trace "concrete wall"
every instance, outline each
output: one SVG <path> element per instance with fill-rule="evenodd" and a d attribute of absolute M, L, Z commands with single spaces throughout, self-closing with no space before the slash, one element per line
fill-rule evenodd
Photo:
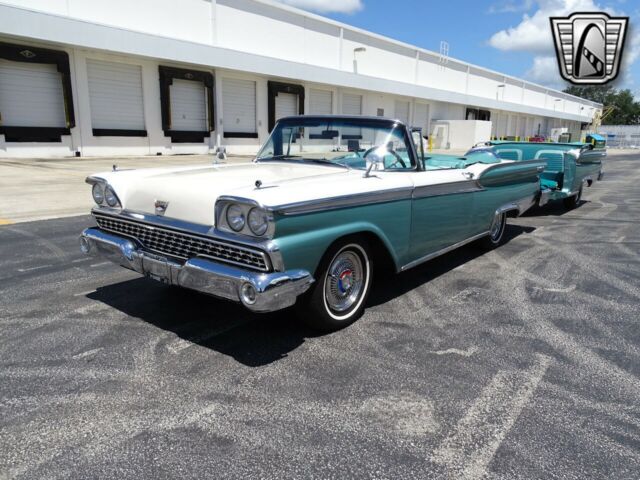
<path fill-rule="evenodd" d="M 283 80 L 310 88 L 314 86 L 334 91 L 334 113 L 341 112 L 341 97 L 344 92 L 363 94 L 363 115 L 374 115 L 383 108 L 385 116 L 393 117 L 395 100 L 409 101 L 411 118 L 417 101 L 429 105 L 430 118 L 437 120 L 464 120 L 467 107 L 492 109 L 493 135 L 528 136 L 537 133 L 538 123 L 543 133 L 557 122 L 590 122 L 599 105 L 453 59 L 444 59 L 434 53 L 267 0 L 66 0 L 3 0 L 7 4 L 86 22 L 76 25 L 80 34 L 72 37 L 82 45 L 66 46 L 34 38 L 49 38 L 35 22 L 14 28 L 9 22 L 0 29 L 0 40 L 64 50 L 70 55 L 77 125 L 61 144 L 6 144 L 0 135 L 0 156 L 72 155 L 77 151 L 84 155 L 203 153 L 219 145 L 227 146 L 232 153 L 253 153 L 267 135 L 267 82 L 272 79 Z M 148 138 L 123 138 L 93 137 L 91 131 L 86 66 L 87 57 L 141 65 L 143 74 L 144 109 Z M 216 130 L 204 145 L 172 144 L 161 130 L 158 76 L 158 65 L 171 65 L 211 71 L 216 77 Z M 224 117 L 221 80 L 225 75 L 257 81 L 257 111 L 258 139 L 223 139 Z M 117 48 L 105 36 L 129 31 L 142 32 L 155 36 L 145 38 L 149 45 L 144 56 L 118 51 L 97 50 L 85 46 L 104 35 L 106 49 Z M 189 63 L 186 55 L 172 54 L 179 51 L 200 52 L 200 46 L 219 47 L 218 52 L 244 52 L 255 55 L 245 71 L 225 68 L 221 57 L 203 54 L 207 60 Z M 323 84 L 313 84 L 314 75 L 302 75 L 302 67 L 319 67 Z M 277 61 L 292 61 L 289 69 L 263 68 Z M 191 43 L 176 45 L 165 42 L 162 38 Z M 103 30 L 99 25 L 109 25 L 123 30 Z M 11 31 L 11 37 L 2 38 L 3 31 Z M 139 42 L 129 42 L 132 51 Z"/>
<path fill-rule="evenodd" d="M 441 149 L 468 149 L 480 142 L 484 142 L 490 139 L 492 126 L 490 121 L 454 120 L 449 121 L 434 121 L 431 128 L 431 132 L 434 148 Z"/>

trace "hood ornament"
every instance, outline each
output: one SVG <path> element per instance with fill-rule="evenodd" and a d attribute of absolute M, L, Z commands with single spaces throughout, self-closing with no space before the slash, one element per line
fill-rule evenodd
<path fill-rule="evenodd" d="M 169 203 L 169 202 L 159 200 L 155 200 L 155 211 L 156 215 L 160 216 L 164 216 L 168 207 Z"/>
<path fill-rule="evenodd" d="M 256 189 L 260 189 L 262 186 L 262 182 L 261 180 L 257 180 L 255 183 L 255 185 Z"/>

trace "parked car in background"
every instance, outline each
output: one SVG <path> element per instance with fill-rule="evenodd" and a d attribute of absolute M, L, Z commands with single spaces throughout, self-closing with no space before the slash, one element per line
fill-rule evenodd
<path fill-rule="evenodd" d="M 467 158 L 425 156 L 420 134 L 398 121 L 380 118 L 333 116 L 305 116 L 281 119 L 253 163 L 107 172 L 88 177 L 97 206 L 91 211 L 98 225 L 82 232 L 81 247 L 85 253 L 101 256 L 154 279 L 238 302 L 254 312 L 269 312 L 296 305 L 302 318 L 318 329 L 333 330 L 354 322 L 364 309 L 374 276 L 383 272 L 382 265 L 388 264 L 399 273 L 477 239 L 487 248 L 495 248 L 503 241 L 507 216 L 522 214 L 534 204 L 540 193 L 539 178 L 545 160 L 515 161 L 501 159 L 492 152 L 478 152 Z"/>
<path fill-rule="evenodd" d="M 520 162 L 535 160 L 545 161 L 545 168 L 540 177 L 541 191 L 539 205 L 542 206 L 553 200 L 562 200 L 567 208 L 574 208 L 580 204 L 585 186 L 589 187 L 597 180 L 601 180 L 604 174 L 603 169 L 603 161 L 606 156 L 606 151 L 603 144 L 589 143 L 540 143 L 491 141 L 473 148 L 465 155 L 469 156 L 480 153 L 492 152 L 500 158 Z"/>

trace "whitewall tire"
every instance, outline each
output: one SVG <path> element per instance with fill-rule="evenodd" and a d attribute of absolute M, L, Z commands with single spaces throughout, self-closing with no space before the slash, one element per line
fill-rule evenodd
<path fill-rule="evenodd" d="M 359 237 L 351 237 L 338 242 L 329 249 L 324 256 L 317 271 L 316 280 L 313 287 L 297 306 L 299 315 L 308 324 L 314 328 L 326 331 L 338 330 L 347 326 L 355 321 L 362 315 L 372 284 L 373 264 L 366 241 Z"/>

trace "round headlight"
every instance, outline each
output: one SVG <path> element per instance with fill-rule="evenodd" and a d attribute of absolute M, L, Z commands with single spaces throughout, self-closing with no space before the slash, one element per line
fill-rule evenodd
<path fill-rule="evenodd" d="M 269 221 L 267 212 L 258 208 L 253 208 L 249 213 L 248 218 L 248 222 L 250 230 L 256 235 L 261 236 L 265 234 L 267 230 L 269 225 Z"/>
<path fill-rule="evenodd" d="M 105 194 L 103 185 L 99 183 L 95 183 L 92 188 L 92 195 L 94 200 L 98 205 L 102 205 L 104 201 Z"/>
<path fill-rule="evenodd" d="M 243 209 L 239 205 L 233 204 L 228 206 L 226 213 L 226 219 L 229 226 L 233 231 L 238 232 L 244 228 L 245 224 L 245 218 Z"/>
<path fill-rule="evenodd" d="M 118 199 L 112 187 L 111 186 L 107 186 L 104 191 L 104 196 L 107 203 L 110 207 L 115 207 L 119 204 Z"/>

